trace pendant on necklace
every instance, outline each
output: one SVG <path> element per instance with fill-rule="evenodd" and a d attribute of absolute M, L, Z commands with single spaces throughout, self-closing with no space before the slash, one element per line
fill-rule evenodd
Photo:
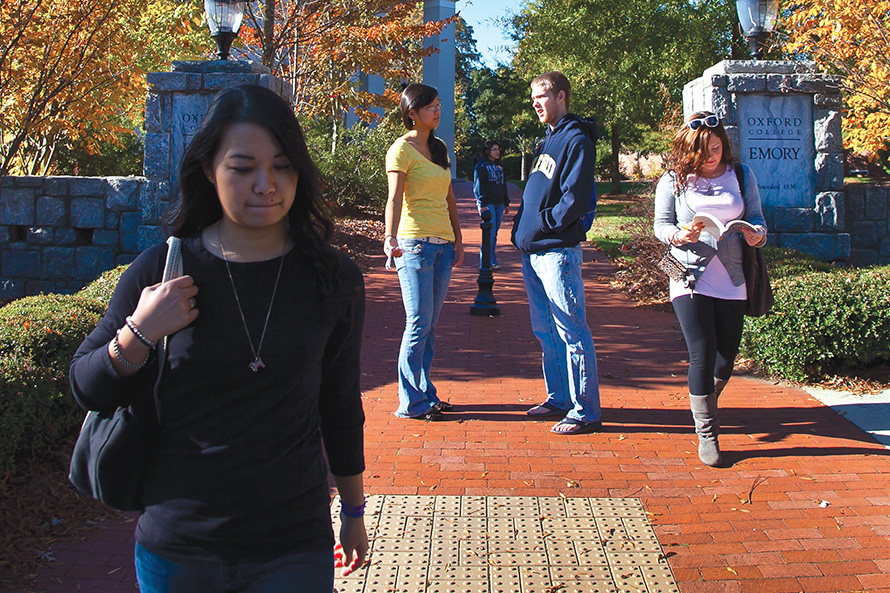
<path fill-rule="evenodd" d="M 265 366 L 261 358 L 257 357 L 257 359 L 253 362 L 248 365 L 251 371 L 255 373 L 260 369 L 265 368 Z"/>

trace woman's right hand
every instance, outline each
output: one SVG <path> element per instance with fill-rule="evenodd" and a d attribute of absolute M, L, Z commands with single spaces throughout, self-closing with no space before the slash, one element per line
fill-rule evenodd
<path fill-rule="evenodd" d="M 690 243 L 697 242 L 700 237 L 701 231 L 704 227 L 703 223 L 699 222 L 688 228 L 681 226 L 679 230 L 673 236 L 672 242 L 677 243 Z"/>
<path fill-rule="evenodd" d="M 150 341 L 155 342 L 182 329 L 193 322 L 200 312 L 196 309 L 198 289 L 192 277 L 185 275 L 166 282 L 149 286 L 143 289 L 136 308 L 131 317 L 133 321 Z"/>
<path fill-rule="evenodd" d="M 387 236 L 384 240 L 383 247 L 384 253 L 388 258 L 395 257 L 401 257 L 402 251 L 399 246 L 398 241 L 395 236 Z"/>

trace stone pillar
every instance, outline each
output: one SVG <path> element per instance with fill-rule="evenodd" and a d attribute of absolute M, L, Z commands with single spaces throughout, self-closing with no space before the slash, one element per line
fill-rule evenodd
<path fill-rule="evenodd" d="M 826 261 L 848 260 L 851 248 L 850 235 L 845 233 L 843 167 L 839 77 L 817 73 L 815 62 L 766 61 L 723 61 L 706 70 L 702 77 L 686 84 L 683 91 L 684 115 L 701 110 L 713 111 L 721 118 L 732 143 L 734 154 L 756 174 L 771 244 L 812 254 Z"/>
<path fill-rule="evenodd" d="M 456 170 L 456 160 L 454 154 L 455 126 L 455 105 L 454 101 L 455 91 L 455 26 L 453 22 L 443 29 L 438 38 L 425 41 L 425 47 L 436 47 L 438 51 L 423 59 L 423 83 L 437 88 L 442 104 L 440 123 L 435 135 L 444 140 L 449 150 L 453 177 Z M 456 0 L 424 0 L 424 21 L 429 22 L 454 17 Z"/>
<path fill-rule="evenodd" d="M 138 235 L 138 248 L 142 250 L 164 239 L 164 215 L 171 201 L 175 199 L 179 164 L 186 147 L 197 130 L 213 96 L 221 89 L 244 84 L 255 84 L 271 89 L 292 104 L 294 92 L 290 83 L 272 75 L 267 67 L 248 61 L 226 60 L 218 61 L 174 62 L 170 73 L 153 72 L 147 75 L 148 90 L 145 120 L 146 131 L 144 159 L 144 173 L 147 183 L 141 200 L 142 222 Z"/>

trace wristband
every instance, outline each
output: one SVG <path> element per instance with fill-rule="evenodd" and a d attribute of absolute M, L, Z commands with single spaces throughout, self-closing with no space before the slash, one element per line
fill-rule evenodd
<path fill-rule="evenodd" d="M 155 349 L 156 343 L 149 340 L 141 331 L 134 321 L 133 321 L 131 316 L 127 316 L 125 320 L 127 327 L 141 343 L 151 349 Z"/>
<path fill-rule="evenodd" d="M 125 359 L 121 353 L 118 341 L 118 337 L 121 330 L 119 329 L 111 342 L 112 350 L 117 361 L 126 369 L 133 371 L 137 371 L 146 365 L 149 359 L 151 352 L 149 351 L 144 360 L 138 364 L 134 364 Z"/>
<path fill-rule="evenodd" d="M 352 506 L 345 503 L 341 498 L 341 508 L 340 512 L 347 517 L 352 518 L 361 518 L 364 516 L 364 512 L 366 504 L 366 498 L 363 498 L 361 505 L 356 506 Z"/>

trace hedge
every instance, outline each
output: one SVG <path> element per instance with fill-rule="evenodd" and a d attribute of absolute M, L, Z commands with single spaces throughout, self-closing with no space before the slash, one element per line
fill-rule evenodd
<path fill-rule="evenodd" d="M 773 282 L 775 305 L 771 314 L 760 318 L 746 318 L 741 351 L 744 356 L 756 360 L 770 373 L 796 381 L 803 381 L 824 376 L 834 369 L 847 369 L 890 360 L 890 266 L 862 269 L 840 269 L 777 277 Z"/>
<path fill-rule="evenodd" d="M 15 470 L 16 461 L 31 459 L 49 452 L 61 438 L 76 434 L 85 414 L 72 399 L 68 382 L 68 370 L 73 353 L 90 331 L 94 328 L 105 311 L 107 305 L 100 300 L 74 295 L 42 295 L 20 299 L 0 308 L 0 381 L 0 484 Z"/>

